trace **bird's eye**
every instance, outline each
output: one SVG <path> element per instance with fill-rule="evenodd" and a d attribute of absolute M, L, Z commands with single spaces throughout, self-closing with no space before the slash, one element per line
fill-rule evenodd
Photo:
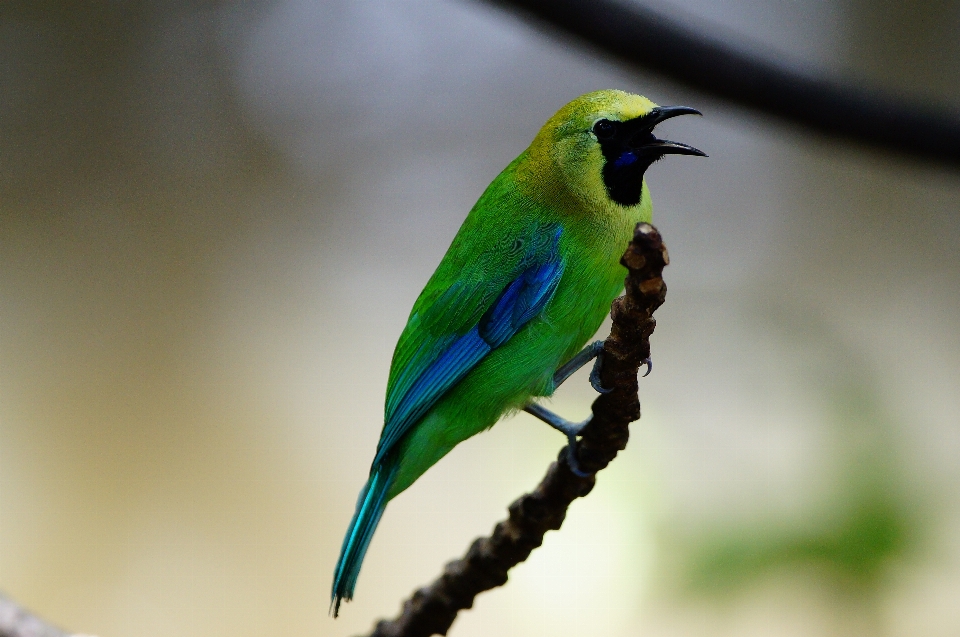
<path fill-rule="evenodd" d="M 593 128 L 593 132 L 598 139 L 609 139 L 615 134 L 615 127 L 614 123 L 606 119 L 603 119 L 596 122 Z"/>

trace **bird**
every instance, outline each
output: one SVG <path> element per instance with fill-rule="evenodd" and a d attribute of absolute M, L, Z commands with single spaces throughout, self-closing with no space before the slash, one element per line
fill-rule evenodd
<path fill-rule="evenodd" d="M 599 90 L 575 98 L 548 119 L 530 145 L 493 180 L 468 214 L 442 260 L 414 304 L 394 351 L 387 384 L 383 428 L 366 484 L 361 491 L 336 564 L 331 594 L 331 612 L 336 618 L 342 601 L 351 601 L 366 551 L 387 504 L 459 443 L 491 427 L 503 417 L 523 409 L 567 435 L 567 461 L 571 471 L 585 476 L 575 458 L 575 437 L 586 423 L 569 422 L 535 402 L 539 397 L 549 397 L 574 371 L 594 360 L 591 384 L 602 393 L 598 372 L 602 363 L 602 342 L 589 343 L 624 286 L 625 269 L 618 261 L 637 223 L 651 221 L 652 206 L 644 175 L 650 165 L 668 154 L 707 156 L 690 145 L 656 138 L 652 129 L 667 118 L 700 112 L 687 106 L 659 106 L 643 96 L 617 90 Z"/>

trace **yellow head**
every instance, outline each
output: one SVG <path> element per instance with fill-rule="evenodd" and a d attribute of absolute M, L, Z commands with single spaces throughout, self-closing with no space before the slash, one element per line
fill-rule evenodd
<path fill-rule="evenodd" d="M 527 158 L 518 169 L 518 176 L 525 184 L 551 199 L 572 197 L 588 210 L 605 211 L 612 206 L 626 208 L 642 205 L 644 171 L 654 162 L 666 154 L 684 154 L 706 156 L 700 151 L 684 144 L 658 139 L 653 135 L 653 128 L 665 119 L 679 115 L 699 112 L 692 108 L 680 106 L 661 107 L 644 97 L 617 90 L 602 90 L 582 95 L 563 107 L 545 123 L 527 151 Z"/>

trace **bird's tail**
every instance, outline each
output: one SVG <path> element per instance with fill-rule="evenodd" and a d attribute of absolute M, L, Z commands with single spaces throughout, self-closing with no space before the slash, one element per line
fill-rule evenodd
<path fill-rule="evenodd" d="M 351 601 L 361 566 L 368 547 L 387 504 L 386 496 L 395 476 L 398 463 L 387 459 L 386 463 L 379 466 L 373 471 L 359 496 L 355 512 L 342 544 L 340 555 L 335 569 L 331 597 L 331 609 L 334 617 L 337 617 L 341 600 Z"/>

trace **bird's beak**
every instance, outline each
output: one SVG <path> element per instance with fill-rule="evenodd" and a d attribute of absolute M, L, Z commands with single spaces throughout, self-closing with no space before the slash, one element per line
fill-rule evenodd
<path fill-rule="evenodd" d="M 649 114 L 644 117 L 644 123 L 648 123 L 652 127 L 666 120 L 680 115 L 693 114 L 702 116 L 701 112 L 691 107 L 681 106 L 660 106 L 653 109 Z"/>
<path fill-rule="evenodd" d="M 707 157 L 706 153 L 694 147 L 682 143 L 665 140 L 657 140 L 656 142 L 642 146 L 643 150 L 651 149 L 662 155 L 670 154 L 689 155 Z"/>
<path fill-rule="evenodd" d="M 652 150 L 661 155 L 670 154 L 690 155 L 707 157 L 703 151 L 686 144 L 665 140 L 660 140 L 655 138 L 653 142 L 642 145 L 644 150 Z M 661 122 L 676 116 L 688 114 L 703 115 L 696 109 L 684 106 L 661 106 L 656 108 L 643 118 L 645 124 L 649 124 L 650 130 Z"/>

